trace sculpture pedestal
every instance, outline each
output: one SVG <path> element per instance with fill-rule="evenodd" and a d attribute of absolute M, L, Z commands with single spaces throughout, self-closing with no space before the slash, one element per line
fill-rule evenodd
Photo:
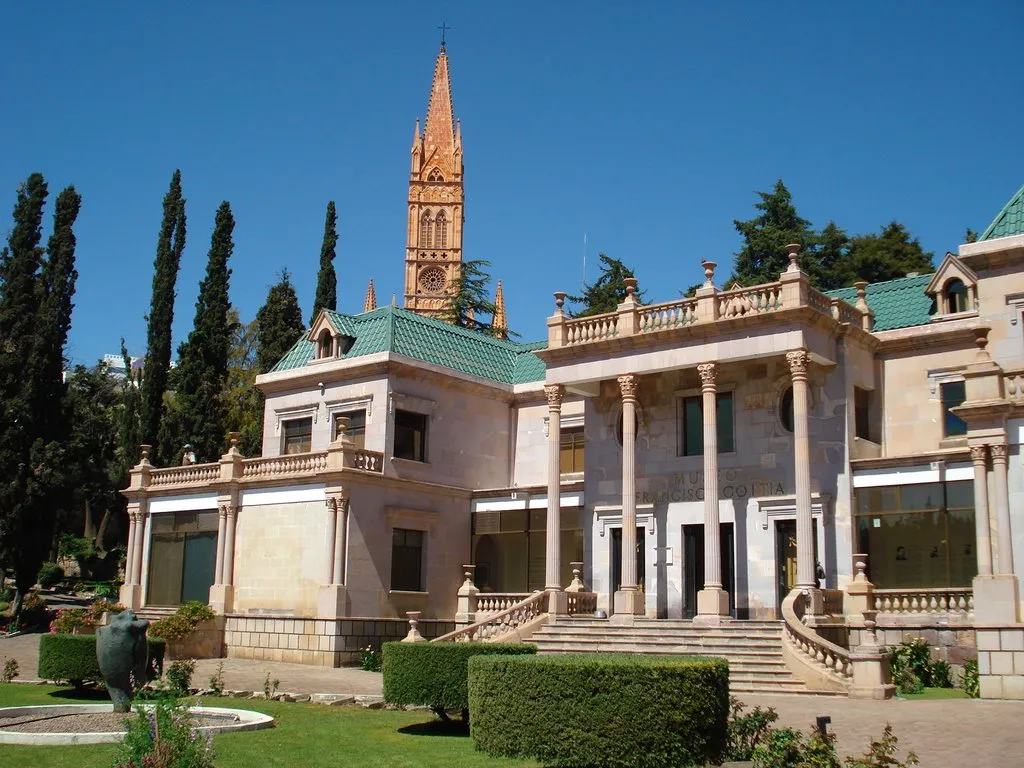
<path fill-rule="evenodd" d="M 610 619 L 615 623 L 631 623 L 636 616 L 643 616 L 645 611 L 644 600 L 644 593 L 638 590 L 619 590 L 614 593 L 613 604 L 613 615 Z"/>
<path fill-rule="evenodd" d="M 211 586 L 210 590 L 209 603 L 210 608 L 218 615 L 223 615 L 233 610 L 233 601 L 234 589 L 233 585 L 216 584 Z"/>
<path fill-rule="evenodd" d="M 719 626 L 723 620 L 730 618 L 729 605 L 729 593 L 723 589 L 705 588 L 697 592 L 697 614 L 694 619 L 694 625 L 699 626 Z"/>
<path fill-rule="evenodd" d="M 323 585 L 318 588 L 317 601 L 317 618 L 338 618 L 346 616 L 346 587 L 342 585 Z"/>

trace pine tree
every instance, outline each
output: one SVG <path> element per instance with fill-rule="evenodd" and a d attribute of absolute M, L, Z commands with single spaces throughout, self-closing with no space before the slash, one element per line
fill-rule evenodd
<path fill-rule="evenodd" d="M 760 212 L 758 216 L 746 221 L 734 220 L 735 228 L 744 240 L 743 246 L 736 256 L 733 275 L 729 280 L 729 284 L 736 282 L 746 286 L 776 282 L 789 263 L 785 246 L 792 243 L 801 244 L 800 266 L 809 275 L 812 285 L 820 284 L 821 271 L 816 258 L 816 238 L 810 222 L 799 216 L 792 201 L 792 196 L 780 178 L 771 192 L 757 192 L 760 200 L 754 207 Z"/>
<path fill-rule="evenodd" d="M 906 276 L 909 272 L 928 273 L 934 271 L 932 252 L 924 252 L 918 239 L 912 237 L 904 225 L 893 220 L 877 234 L 859 235 L 851 239 L 846 259 L 847 265 L 846 270 L 853 280 L 865 280 L 871 283 L 881 282 Z"/>
<path fill-rule="evenodd" d="M 337 284 L 335 268 L 333 264 L 336 254 L 337 235 L 336 230 L 336 211 L 334 201 L 329 201 L 327 208 L 316 291 L 310 323 L 312 323 L 320 309 L 336 310 L 337 304 Z"/>
<path fill-rule="evenodd" d="M 965 228 L 964 243 L 972 243 L 977 242 L 979 236 L 978 233 L 969 227 Z"/>
<path fill-rule="evenodd" d="M 492 336 L 496 335 L 492 322 L 481 320 L 482 314 L 492 318 L 496 307 L 489 297 L 488 287 L 490 276 L 485 270 L 491 263 L 485 260 L 463 261 L 458 275 L 451 285 L 451 294 L 448 303 L 445 319 L 458 327 L 467 328 Z"/>
<path fill-rule="evenodd" d="M 200 285 L 193 328 L 186 341 L 179 348 L 178 387 L 174 395 L 173 415 L 170 431 L 178 437 L 177 451 L 186 443 L 192 444 L 199 462 L 215 461 L 223 453 L 228 427 L 226 420 L 226 405 L 222 395 L 227 381 L 229 352 L 233 330 L 229 318 L 230 303 L 228 294 L 230 273 L 228 262 L 232 254 L 234 221 L 229 203 L 223 202 L 217 212 L 205 276 Z M 165 440 L 164 445 L 169 447 L 174 444 Z"/>
<path fill-rule="evenodd" d="M 849 270 L 848 251 L 850 240 L 845 231 L 838 227 L 833 220 L 820 232 L 817 259 L 820 268 L 820 279 L 817 287 L 821 290 L 831 290 L 851 286 L 856 279 Z"/>
<path fill-rule="evenodd" d="M 296 293 L 287 269 L 281 275 L 280 281 L 269 289 L 266 301 L 257 313 L 256 367 L 259 373 L 267 373 L 279 362 L 306 330 L 302 317 Z"/>
<path fill-rule="evenodd" d="M 180 169 L 173 174 L 169 190 L 163 200 L 163 218 L 159 235 L 155 261 L 150 312 L 148 316 L 147 341 L 141 397 L 141 436 L 144 441 L 156 446 L 160 430 L 172 350 L 172 329 L 176 282 L 186 238 L 185 200 L 182 196 Z M 162 457 L 170 461 L 172 456 Z"/>
<path fill-rule="evenodd" d="M 601 269 L 601 274 L 593 284 L 585 285 L 581 296 L 568 296 L 570 302 L 583 305 L 582 309 L 572 313 L 576 318 L 615 311 L 619 303 L 623 301 L 627 294 L 625 279 L 635 277 L 634 271 L 618 260 L 601 253 L 599 257 Z M 638 289 L 635 295 L 638 301 L 643 302 L 643 291 Z"/>

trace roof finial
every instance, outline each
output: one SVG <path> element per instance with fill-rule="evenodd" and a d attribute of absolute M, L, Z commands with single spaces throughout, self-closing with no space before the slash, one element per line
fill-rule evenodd
<path fill-rule="evenodd" d="M 363 312 L 369 312 L 375 310 L 377 307 L 377 303 L 374 285 L 372 278 L 370 278 L 364 302 Z"/>
<path fill-rule="evenodd" d="M 444 50 L 446 43 L 446 31 L 451 29 L 443 20 L 441 25 L 437 27 L 442 33 L 441 46 Z"/>

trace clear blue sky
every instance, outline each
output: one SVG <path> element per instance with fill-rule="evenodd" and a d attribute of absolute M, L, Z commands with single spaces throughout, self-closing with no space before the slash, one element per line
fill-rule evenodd
<path fill-rule="evenodd" d="M 1024 2 L 927 2 L 567 3 L 377 3 L 28 3 L 6 4 L 0 15 L 0 230 L 8 231 L 16 187 L 31 172 L 42 171 L 55 192 L 72 182 L 85 198 L 77 227 L 79 283 L 68 354 L 77 362 L 93 362 L 125 336 L 133 353 L 142 353 L 162 198 L 174 168 L 181 168 L 188 205 L 188 243 L 178 284 L 174 343 L 190 329 L 216 207 L 229 199 L 237 220 L 230 296 L 249 321 L 282 267 L 292 272 L 306 317 L 311 307 L 326 202 L 336 199 L 339 213 L 339 310 L 359 311 L 371 275 L 381 304 L 402 290 L 409 151 L 415 118 L 424 115 L 442 19 L 446 20 L 456 114 L 463 120 L 467 188 L 465 256 L 491 260 L 493 276 L 504 281 L 511 325 L 527 340 L 543 337 L 554 291 L 579 288 L 586 232 L 591 266 L 601 250 L 634 266 L 650 300 L 668 300 L 701 278 L 700 259 L 714 258 L 724 279 L 739 243 L 732 219 L 750 217 L 756 195 L 781 177 L 793 192 L 799 212 L 820 228 L 832 218 L 853 234 L 874 230 L 895 217 L 940 256 L 960 244 L 966 226 L 981 231 L 1024 181 L 1024 99 L 1022 93 Z"/>

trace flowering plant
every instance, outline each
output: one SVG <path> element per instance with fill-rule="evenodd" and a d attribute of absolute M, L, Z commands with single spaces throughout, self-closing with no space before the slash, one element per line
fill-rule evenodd
<path fill-rule="evenodd" d="M 134 716 L 126 721 L 127 732 L 118 755 L 117 768 L 213 768 L 215 754 L 212 747 L 212 734 L 203 735 L 198 732 L 195 722 L 188 710 L 173 697 L 166 696 L 156 700 L 151 706 L 136 707 Z"/>
<path fill-rule="evenodd" d="M 380 651 L 371 645 L 367 645 L 361 652 L 361 668 L 366 671 L 370 671 L 377 672 L 381 671 L 381 658 Z"/>
<path fill-rule="evenodd" d="M 78 608 L 60 609 L 49 625 L 50 633 L 70 634 L 74 633 L 78 630 L 95 626 L 97 622 L 85 609 Z"/>
<path fill-rule="evenodd" d="M 181 605 L 174 614 L 156 621 L 150 625 L 147 633 L 151 636 L 171 640 L 183 639 L 193 632 L 200 623 L 216 618 L 214 612 L 206 605 L 198 601 L 190 601 Z"/>
<path fill-rule="evenodd" d="M 101 598 L 92 602 L 87 609 L 87 615 L 97 623 L 101 620 L 104 613 L 118 614 L 126 610 L 124 606 L 106 599 Z"/>

